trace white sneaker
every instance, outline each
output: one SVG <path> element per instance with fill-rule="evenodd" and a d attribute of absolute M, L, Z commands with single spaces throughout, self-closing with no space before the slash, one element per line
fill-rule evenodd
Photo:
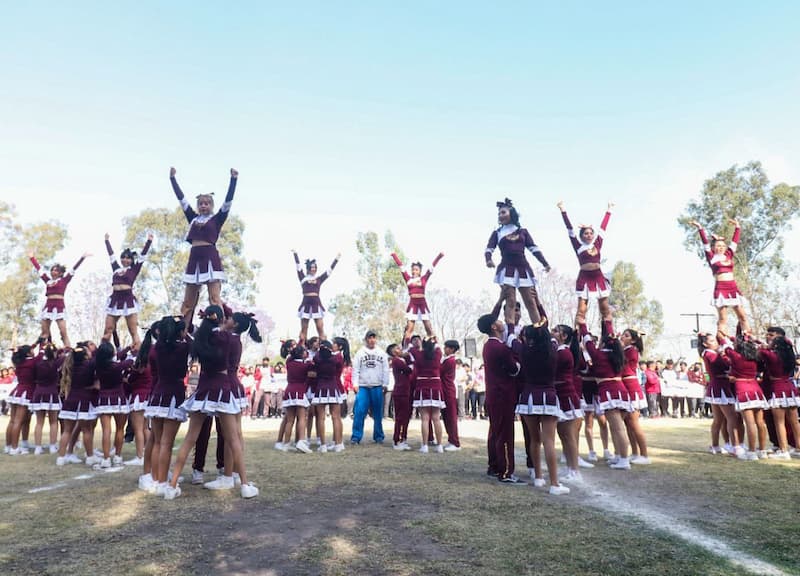
<path fill-rule="evenodd" d="M 771 459 L 780 460 L 791 460 L 791 456 L 790 456 L 789 452 L 786 452 L 779 450 L 769 455 L 770 460 Z"/>
<path fill-rule="evenodd" d="M 768 451 L 764 450 L 759 450 L 756 452 L 759 459 L 765 459 L 769 456 Z"/>
<path fill-rule="evenodd" d="M 210 490 L 224 490 L 233 489 L 235 485 L 234 478 L 231 476 L 223 476 L 216 480 L 203 484 L 203 487 Z"/>
<path fill-rule="evenodd" d="M 613 469 L 624 470 L 630 470 L 631 467 L 629 458 L 619 458 L 608 466 Z"/>
<path fill-rule="evenodd" d="M 424 444 L 420 447 L 419 452 L 425 454 L 429 453 L 429 448 L 427 444 Z"/>
<path fill-rule="evenodd" d="M 42 455 L 44 452 L 43 448 L 40 446 L 36 446 L 34 450 L 34 455 Z"/>
<path fill-rule="evenodd" d="M 607 459 L 606 460 L 607 465 L 611 466 L 612 465 L 617 463 L 620 459 L 619 457 L 615 456 L 614 457 Z"/>
<path fill-rule="evenodd" d="M 449 444 L 444 447 L 444 451 L 451 452 L 456 452 L 461 450 L 461 447 L 450 444 Z"/>
<path fill-rule="evenodd" d="M 49 446 L 49 450 L 50 454 L 54 454 L 58 453 L 58 447 L 56 444 L 52 444 Z"/>
<path fill-rule="evenodd" d="M 124 462 L 125 465 L 138 466 L 143 465 L 144 462 L 143 457 L 135 457 Z"/>
<path fill-rule="evenodd" d="M 240 493 L 242 498 L 245 499 L 253 498 L 259 494 L 259 489 L 251 483 L 241 485 Z"/>
<path fill-rule="evenodd" d="M 181 491 L 180 487 L 172 487 L 171 485 L 167 485 L 163 490 L 164 500 L 172 500 L 181 495 Z"/>
<path fill-rule="evenodd" d="M 630 459 L 630 463 L 634 464 L 643 465 L 647 465 L 651 464 L 651 460 L 647 457 L 639 455 L 638 455 L 636 456 L 635 456 Z"/>
<path fill-rule="evenodd" d="M 284 448 L 284 443 L 280 442 L 276 442 L 274 445 L 274 449 L 281 451 L 285 451 Z"/>
<path fill-rule="evenodd" d="M 558 485 L 551 485 L 549 489 L 549 495 L 562 495 L 570 493 L 570 489 L 567 487 L 560 484 Z"/>
<path fill-rule="evenodd" d="M 393 444 L 392 448 L 395 450 L 401 451 L 405 450 L 403 443 L 396 443 L 398 444 Z"/>
<path fill-rule="evenodd" d="M 154 483 L 153 476 L 150 473 L 139 475 L 138 482 L 138 488 L 142 490 L 148 490 Z"/>
<path fill-rule="evenodd" d="M 578 460 L 578 464 L 579 468 L 585 468 L 589 469 L 594 468 L 594 464 L 583 459 L 583 458 L 579 457 Z"/>
<path fill-rule="evenodd" d="M 113 465 L 117 466 L 118 465 L 122 465 L 123 463 L 123 459 L 121 456 L 114 455 L 111 459 Z"/>
<path fill-rule="evenodd" d="M 562 478 L 562 481 L 569 482 L 582 482 L 582 477 L 580 473 L 576 470 L 568 470 L 567 474 Z"/>
<path fill-rule="evenodd" d="M 438 443 L 435 447 L 436 454 L 437 453 L 444 453 L 444 449 L 443 445 L 439 444 Z"/>
<path fill-rule="evenodd" d="M 328 450 L 326 445 L 322 444 L 324 445 L 319 445 L 318 452 L 321 453 L 327 453 Z"/>
<path fill-rule="evenodd" d="M 539 487 L 543 487 L 547 484 L 544 478 L 534 478 L 533 481 L 533 486 L 539 488 Z"/>
<path fill-rule="evenodd" d="M 162 483 L 153 483 L 150 490 L 147 490 L 157 496 L 164 496 L 166 489 L 169 485 L 168 483 L 164 482 Z"/>
<path fill-rule="evenodd" d="M 65 457 L 57 457 L 56 460 L 56 466 L 64 466 L 67 462 Z"/>
<path fill-rule="evenodd" d="M 341 444 L 335 444 L 333 448 L 333 452 L 335 453 L 339 453 L 345 451 L 345 447 L 343 443 L 339 443 Z M 409 449 L 411 448 L 407 448 L 405 449 Z"/>
<path fill-rule="evenodd" d="M 328 442 L 327 444 L 326 442 L 326 446 L 330 452 L 331 451 L 332 451 L 336 444 L 333 442 Z"/>
<path fill-rule="evenodd" d="M 4 454 L 9 454 L 11 450 L 11 447 L 7 445 L 5 445 L 3 451 Z"/>
<path fill-rule="evenodd" d="M 755 451 L 744 451 L 736 456 L 738 459 L 744 461 L 755 461 L 759 460 L 758 455 Z"/>
<path fill-rule="evenodd" d="M 722 448 L 723 453 L 729 453 L 733 452 L 734 448 L 733 447 L 730 443 L 725 443 Z"/>
<path fill-rule="evenodd" d="M 26 449 L 26 450 L 30 448 L 29 442 L 25 440 L 21 440 L 20 443 L 20 447 Z"/>
<path fill-rule="evenodd" d="M 614 456 L 608 449 L 604 449 L 603 457 L 605 460 L 609 460 L 613 458 L 614 458 Z"/>
<path fill-rule="evenodd" d="M 192 469 L 191 484 L 194 485 L 199 485 L 204 483 L 204 472 L 198 470 Z"/>
<path fill-rule="evenodd" d="M 68 453 L 65 457 L 67 463 L 72 463 L 76 464 L 83 463 L 83 461 L 77 456 L 73 453 Z"/>
<path fill-rule="evenodd" d="M 746 450 L 740 445 L 736 445 L 738 446 L 733 447 L 733 451 L 730 453 L 734 456 L 739 457 L 743 456 L 746 452 Z"/>
<path fill-rule="evenodd" d="M 96 456 L 88 456 L 84 461 L 87 466 L 91 466 L 102 463 L 102 458 L 100 458 Z"/>
<path fill-rule="evenodd" d="M 590 451 L 588 455 L 587 460 L 590 462 L 596 462 L 598 461 L 598 457 L 595 451 Z"/>
<path fill-rule="evenodd" d="M 721 454 L 722 453 L 722 449 L 720 447 L 716 446 L 710 446 L 707 452 L 713 455 Z"/>
<path fill-rule="evenodd" d="M 102 450 L 98 449 L 94 449 L 93 455 L 99 457 L 103 458 L 104 454 Z M 109 453 L 109 457 L 113 456 L 116 454 L 115 450 L 116 449 L 112 447 Z"/>
<path fill-rule="evenodd" d="M 106 459 L 102 459 L 99 465 L 99 468 L 103 469 L 110 468 L 112 465 L 111 460 L 110 458 Z"/>
<path fill-rule="evenodd" d="M 73 449 L 79 451 L 83 449 L 83 446 L 82 441 L 78 440 L 75 444 Z"/>
<path fill-rule="evenodd" d="M 313 442 L 314 442 L 315 445 L 319 447 L 321 446 L 321 441 L 320 437 L 316 437 Z"/>
<path fill-rule="evenodd" d="M 305 453 L 310 453 L 313 451 L 312 450 L 307 441 L 307 440 L 304 439 L 297 442 L 295 447 L 298 452 Z"/>
<path fill-rule="evenodd" d="M 173 474 L 171 470 L 168 471 L 168 475 L 167 482 L 170 483 L 171 483 L 173 476 Z M 184 481 L 184 477 L 183 476 L 179 476 L 178 480 L 178 484 L 180 484 Z"/>

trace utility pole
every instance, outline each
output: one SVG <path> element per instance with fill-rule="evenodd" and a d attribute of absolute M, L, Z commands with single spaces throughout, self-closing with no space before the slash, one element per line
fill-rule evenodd
<path fill-rule="evenodd" d="M 713 314 L 701 313 L 694 312 L 696 313 L 680 314 L 680 316 L 687 317 L 694 317 L 696 321 L 696 332 L 700 332 L 700 328 L 699 321 L 700 317 L 717 317 Z"/>

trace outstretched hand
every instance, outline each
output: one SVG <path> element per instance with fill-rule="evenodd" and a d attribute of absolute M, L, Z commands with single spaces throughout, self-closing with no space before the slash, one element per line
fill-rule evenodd
<path fill-rule="evenodd" d="M 335 259 L 338 260 L 341 258 L 341 252 L 338 252 L 336 255 Z"/>
<path fill-rule="evenodd" d="M 690 225 L 698 229 L 698 230 L 702 228 L 702 225 L 698 222 L 696 220 L 692 220 L 688 222 L 689 224 Z"/>
<path fill-rule="evenodd" d="M 84 252 L 82 256 L 82 258 L 87 258 L 92 256 L 92 253 L 90 252 Z"/>
<path fill-rule="evenodd" d="M 236 169 L 232 168 L 230 170 L 231 177 L 234 178 L 238 178 L 239 173 Z"/>
<path fill-rule="evenodd" d="M 35 256 L 35 252 L 33 250 L 29 250 L 28 253 L 28 257 L 30 258 L 34 258 Z"/>
<path fill-rule="evenodd" d="M 105 233 L 104 238 L 107 242 L 110 238 L 110 237 L 109 233 Z"/>
<path fill-rule="evenodd" d="M 487 260 L 486 262 L 486 266 L 489 268 L 495 268 L 495 265 L 493 261 L 491 260 Z"/>
<path fill-rule="evenodd" d="M 740 227 L 739 224 L 738 220 L 734 218 L 729 218 L 728 221 L 736 227 Z"/>
<path fill-rule="evenodd" d="M 615 204 L 612 202 L 608 202 L 607 210 L 610 211 L 614 208 Z"/>
<path fill-rule="evenodd" d="M 559 201 L 557 204 L 557 206 L 560 210 L 560 211 L 564 212 L 565 210 L 563 201 Z"/>
<path fill-rule="evenodd" d="M 148 241 L 152 241 L 154 239 L 154 235 L 152 232 L 147 234 L 147 239 Z"/>
<path fill-rule="evenodd" d="M 174 167 L 170 167 L 170 178 L 175 177 L 176 173 L 176 169 Z"/>

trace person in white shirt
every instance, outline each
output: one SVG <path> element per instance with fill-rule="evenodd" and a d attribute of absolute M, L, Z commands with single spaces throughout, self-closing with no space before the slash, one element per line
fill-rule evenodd
<path fill-rule="evenodd" d="M 352 383 L 356 396 L 354 408 L 354 418 L 352 427 L 351 444 L 358 444 L 362 441 L 364 423 L 368 410 L 371 409 L 374 424 L 373 429 L 373 441 L 381 444 L 384 440 L 384 433 L 382 428 L 383 402 L 384 389 L 388 388 L 390 371 L 387 353 L 377 346 L 377 333 L 373 330 L 368 330 L 364 338 L 365 346 L 358 351 L 353 359 L 352 376 Z"/>

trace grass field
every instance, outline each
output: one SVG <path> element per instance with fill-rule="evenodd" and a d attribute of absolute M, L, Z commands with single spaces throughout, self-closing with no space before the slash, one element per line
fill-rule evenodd
<path fill-rule="evenodd" d="M 135 489 L 139 470 L 127 469 L 115 473 L 95 472 L 82 464 L 56 468 L 53 456 L 0 457 L 0 574 L 320 574 L 450 575 L 511 574 L 646 574 L 659 575 L 800 574 L 797 536 L 800 531 L 800 460 L 745 462 L 706 454 L 708 420 L 645 421 L 654 464 L 627 472 L 612 471 L 601 465 L 585 472 L 568 496 L 552 497 L 543 488 L 503 486 L 485 476 L 484 422 L 464 422 L 464 450 L 446 454 L 396 453 L 389 444 L 349 447 L 343 454 L 287 454 L 272 450 L 278 421 L 246 421 L 248 475 L 262 489 L 259 498 L 243 501 L 234 493 L 216 493 L 185 484 L 181 498 L 168 502 Z M 517 463 L 524 474 L 524 459 L 518 455 Z M 420 436 L 413 421 L 413 440 Z"/>

